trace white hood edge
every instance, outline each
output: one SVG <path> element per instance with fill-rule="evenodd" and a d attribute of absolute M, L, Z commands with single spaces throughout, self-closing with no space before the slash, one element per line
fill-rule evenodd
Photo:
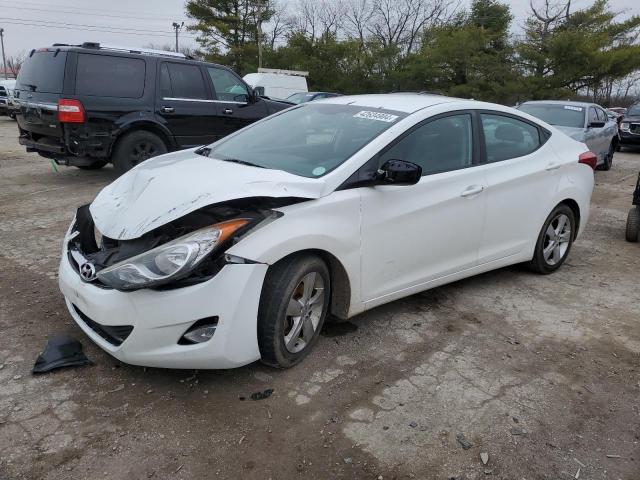
<path fill-rule="evenodd" d="M 90 211 L 97 229 L 105 236 L 118 240 L 129 240 L 137 238 L 152 230 L 206 206 L 230 200 L 254 197 L 268 197 L 275 198 L 292 197 L 314 199 L 322 196 L 325 184 L 324 180 L 301 177 L 279 170 L 266 169 L 225 162 L 196 154 L 193 149 L 161 156 L 145 161 L 104 188 L 90 205 Z"/>

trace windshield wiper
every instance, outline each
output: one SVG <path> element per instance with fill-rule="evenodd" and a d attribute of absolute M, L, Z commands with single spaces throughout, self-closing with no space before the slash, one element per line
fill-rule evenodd
<path fill-rule="evenodd" d="M 20 84 L 23 85 L 27 87 L 33 92 L 35 92 L 37 88 L 37 86 L 33 84 L 24 83 Z"/>
<path fill-rule="evenodd" d="M 262 168 L 266 168 L 266 167 L 249 162 L 244 160 L 232 158 L 227 158 L 223 159 L 219 159 L 226 162 L 228 162 L 235 163 L 248 166 Z"/>

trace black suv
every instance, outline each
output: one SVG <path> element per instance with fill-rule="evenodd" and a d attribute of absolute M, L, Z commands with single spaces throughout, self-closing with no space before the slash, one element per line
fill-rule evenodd
<path fill-rule="evenodd" d="M 619 139 L 620 137 L 619 145 L 620 147 L 629 146 L 640 146 L 640 103 L 636 103 L 629 108 L 622 118 L 619 124 Z"/>
<path fill-rule="evenodd" d="M 92 42 L 79 45 L 59 45 L 31 51 L 18 76 L 15 92 L 20 143 L 30 152 L 36 152 L 61 164 L 87 169 L 99 169 L 111 161 L 119 172 L 124 172 L 150 157 L 171 151 L 210 143 L 255 121 L 292 105 L 260 97 L 233 71 L 223 66 L 192 60 L 181 54 L 151 50 L 107 47 Z"/>

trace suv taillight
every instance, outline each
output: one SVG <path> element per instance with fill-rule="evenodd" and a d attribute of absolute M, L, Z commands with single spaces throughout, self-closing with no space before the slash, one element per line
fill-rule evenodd
<path fill-rule="evenodd" d="M 589 166 L 594 170 L 596 169 L 597 163 L 597 156 L 593 152 L 587 151 L 589 152 L 582 153 L 579 157 L 578 162 L 582 164 L 585 164 Z"/>
<path fill-rule="evenodd" d="M 82 105 L 80 101 L 72 99 L 59 99 L 58 104 L 58 121 L 62 123 L 83 123 L 85 120 L 85 113 Z"/>

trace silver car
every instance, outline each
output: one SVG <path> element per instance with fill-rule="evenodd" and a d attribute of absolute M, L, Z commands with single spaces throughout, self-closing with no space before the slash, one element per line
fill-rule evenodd
<path fill-rule="evenodd" d="M 554 126 L 576 140 L 585 143 L 590 150 L 598 156 L 598 170 L 610 170 L 618 139 L 618 128 L 616 120 L 609 117 L 603 108 L 596 104 L 590 103 L 566 101 L 531 101 L 520 104 L 519 109 L 544 121 Z"/>

